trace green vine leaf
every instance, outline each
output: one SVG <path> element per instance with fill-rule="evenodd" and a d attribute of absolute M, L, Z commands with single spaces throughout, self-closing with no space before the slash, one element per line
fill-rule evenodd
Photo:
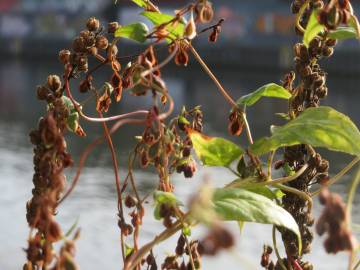
<path fill-rule="evenodd" d="M 73 112 L 67 117 L 66 121 L 66 125 L 69 131 L 76 133 L 77 130 L 79 125 L 79 114 L 77 112 Z"/>
<path fill-rule="evenodd" d="M 121 37 L 130 39 L 138 42 L 143 43 L 145 42 L 147 38 L 146 37 L 148 33 L 149 29 L 148 28 L 144 23 L 135 23 L 128 25 L 119 27 L 115 32 L 115 37 Z"/>
<path fill-rule="evenodd" d="M 357 32 L 355 28 L 351 26 L 348 26 L 344 27 L 338 27 L 336 30 L 329 32 L 328 37 L 332 39 L 341 40 L 356 38 L 358 38 Z"/>
<path fill-rule="evenodd" d="M 328 37 L 333 39 L 342 40 L 356 38 L 354 39 L 360 38 L 359 36 L 358 27 L 358 23 L 357 21 L 353 16 L 349 21 L 347 26 L 336 27 L 338 28 L 328 33 Z"/>
<path fill-rule="evenodd" d="M 157 12 L 144 11 L 144 12 L 139 13 L 143 16 L 150 20 L 153 24 L 157 26 L 168 22 L 175 18 L 174 16 L 168 14 Z M 184 22 L 181 22 L 181 21 L 174 25 L 170 24 L 166 26 L 166 30 L 170 32 L 169 37 L 171 39 L 176 39 L 182 37 L 184 33 L 185 26 Z"/>
<path fill-rule="evenodd" d="M 241 97 L 237 102 L 237 104 L 250 106 L 254 104 L 262 97 L 271 97 L 284 99 L 288 99 L 292 96 L 291 95 L 288 90 L 287 90 L 281 86 L 274 83 L 270 83 L 261 87 L 255 91 L 250 94 Z"/>
<path fill-rule="evenodd" d="M 252 192 L 266 197 L 271 200 L 277 199 L 281 199 L 284 195 L 284 193 L 280 190 L 279 189 L 273 190 L 266 186 L 262 186 L 254 185 L 252 187 L 250 183 L 249 185 L 244 187 L 245 190 Z"/>
<path fill-rule="evenodd" d="M 316 10 L 314 10 L 311 14 L 306 27 L 303 39 L 303 42 L 306 47 L 308 47 L 312 39 L 313 39 L 321 32 L 325 29 L 325 26 L 319 23 L 318 18 L 318 11 Z"/>
<path fill-rule="evenodd" d="M 223 188 L 215 190 L 212 201 L 213 202 L 215 211 L 219 214 L 222 219 L 229 221 L 256 222 L 254 223 L 272 224 L 286 228 L 294 232 L 298 236 L 300 251 L 301 249 L 301 239 L 298 226 L 291 214 L 271 200 L 266 197 L 247 190 L 236 188 Z"/>
<path fill-rule="evenodd" d="M 256 155 L 261 155 L 269 152 L 275 150 L 280 147 L 302 144 L 308 144 L 317 147 L 323 147 L 330 150 L 342 152 L 358 156 L 360 156 L 360 133 L 357 127 L 350 119 L 350 118 L 330 107 L 322 106 L 324 107 L 310 108 L 304 111 L 300 116 L 289 122 L 285 125 L 276 129 L 271 137 L 262 138 L 255 142 L 249 149 Z"/>
<path fill-rule="evenodd" d="M 144 8 L 147 7 L 147 2 L 143 0 L 131 0 L 131 1 L 140 7 Z"/>
<path fill-rule="evenodd" d="M 77 226 L 79 221 L 79 217 L 77 217 L 77 219 L 75 221 L 65 234 L 65 237 L 68 237 L 73 233 Z"/>
<path fill-rule="evenodd" d="M 216 137 L 209 137 L 202 134 L 193 130 L 189 129 L 188 132 L 193 144 L 193 146 L 197 155 L 204 165 L 209 166 L 219 166 L 228 167 L 234 161 L 239 158 L 244 154 L 244 150 L 232 142 L 222 138 Z"/>
<path fill-rule="evenodd" d="M 154 196 L 154 200 L 155 202 L 160 204 L 175 205 L 178 203 L 176 196 L 172 193 L 171 192 L 155 191 L 153 195 Z"/>

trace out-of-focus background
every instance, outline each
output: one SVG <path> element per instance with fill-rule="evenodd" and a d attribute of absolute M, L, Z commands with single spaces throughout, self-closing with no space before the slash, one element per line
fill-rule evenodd
<path fill-rule="evenodd" d="M 87 18 L 94 15 L 105 25 L 110 21 L 119 21 L 122 25 L 143 19 L 138 16 L 140 10 L 128 0 L 118 0 L 117 6 L 110 0 L 0 0 L 0 192 L 0 270 L 20 269 L 25 260 L 24 253 L 28 231 L 25 215 L 25 202 L 31 197 L 32 179 L 32 149 L 27 135 L 45 109 L 45 104 L 36 100 L 35 93 L 36 85 L 44 83 L 48 74 L 61 74 L 61 65 L 57 60 L 58 50 L 71 47 L 71 39 L 83 29 Z M 225 18 L 220 39 L 216 44 L 208 44 L 205 36 L 193 43 L 235 99 L 269 82 L 279 82 L 285 72 L 291 70 L 293 57 L 292 46 L 298 40 L 293 31 L 293 17 L 290 11 L 290 0 L 213 0 L 217 18 Z M 121 264 L 116 212 L 116 196 L 109 154 L 105 146 L 95 150 L 74 193 L 59 209 L 58 219 L 66 231 L 78 217 L 83 235 L 79 241 L 77 259 L 82 269 L 119 269 Z M 163 75 L 179 109 L 181 105 L 193 106 L 201 103 L 205 116 L 205 134 L 226 136 L 226 119 L 230 109 L 210 80 L 195 61 L 191 61 L 187 69 L 171 65 L 163 71 Z M 335 55 L 328 60 L 324 60 L 320 63 L 328 73 L 329 96 L 325 103 L 350 116 L 356 124 L 360 126 L 359 102 L 360 98 L 360 43 L 354 40 L 337 44 Z M 222 254 L 216 258 L 204 258 L 204 269 L 218 269 L 223 266 L 232 269 L 260 269 L 260 258 L 263 243 L 271 244 L 271 226 L 247 224 L 241 234 L 236 226 L 229 225 L 235 233 L 238 245 L 230 254 Z M 273 114 L 286 111 L 286 103 L 282 101 L 270 101 L 265 99 L 249 110 L 248 115 L 255 138 L 269 134 L 269 125 L 284 123 Z M 195 178 L 186 181 L 180 174 L 174 176 L 177 194 L 186 201 L 201 183 L 204 177 L 211 179 L 213 184 L 219 186 L 233 178 L 222 169 L 199 169 Z M 326 255 L 322 247 L 322 239 L 315 237 L 313 253 L 306 257 L 315 264 L 316 270 L 345 269 L 347 262 L 347 254 Z M 119 131 L 114 137 L 121 164 L 121 177 L 125 176 L 126 157 L 134 143 L 133 136 L 140 133 L 141 129 L 128 127 Z M 100 127 L 93 125 L 84 125 L 90 135 L 82 141 L 69 134 L 69 148 L 76 162 L 85 145 L 102 132 Z M 135 108 L 147 108 L 150 103 L 148 98 L 134 98 L 125 93 L 123 100 L 111 109 L 111 113 L 127 112 Z M 156 175 L 151 172 L 137 170 L 136 179 L 143 196 L 156 187 Z M 321 151 L 331 162 L 331 172 L 336 173 L 352 158 L 346 155 Z M 152 220 L 149 212 L 141 236 L 143 244 L 161 230 L 160 224 Z M 119 56 L 135 54 L 141 51 L 141 46 L 122 40 L 119 44 Z M 166 13 L 184 5 L 189 1 L 177 0 L 155 1 Z M 353 174 L 349 174 L 333 189 L 344 195 Z M 95 77 L 98 86 L 111 75 L 104 70 Z M 164 255 L 171 240 L 155 251 L 160 257 Z M 353 0 L 355 12 L 360 12 L 360 2 Z M 354 207 L 355 222 L 359 222 L 358 207 Z M 319 216 L 320 206 L 315 203 L 315 216 Z M 204 234 L 204 229 L 194 231 L 194 236 Z M 74 171 L 70 171 L 67 177 L 70 181 Z M 354 202 L 359 206 L 359 198 Z"/>

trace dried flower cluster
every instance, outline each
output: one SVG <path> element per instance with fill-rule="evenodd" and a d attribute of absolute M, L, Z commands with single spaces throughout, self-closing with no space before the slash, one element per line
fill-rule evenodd
<path fill-rule="evenodd" d="M 324 189 L 320 194 L 320 202 L 325 208 L 320 217 L 317 221 L 316 226 L 316 232 L 320 235 L 327 233 L 327 238 L 324 243 L 325 250 L 329 253 L 336 253 L 340 251 L 353 251 L 357 246 L 357 242 L 353 235 L 349 226 L 349 214 L 346 210 L 345 205 L 341 198 L 338 194 L 330 193 L 328 189 Z"/>
<path fill-rule="evenodd" d="M 31 131 L 30 136 L 31 142 L 35 145 L 34 152 L 34 168 L 35 172 L 33 178 L 34 188 L 32 191 L 33 197 L 27 204 L 27 221 L 32 231 L 28 243 L 28 247 L 26 250 L 28 262 L 23 269 L 45 269 L 52 264 L 55 258 L 55 253 L 53 249 L 53 244 L 62 239 L 63 233 L 54 217 L 59 199 L 65 187 L 66 179 L 63 170 L 72 164 L 71 156 L 67 153 L 66 144 L 64 137 L 64 133 L 66 129 L 67 118 L 70 113 L 62 98 L 63 91 L 59 77 L 55 75 L 49 75 L 46 85 L 39 86 L 37 90 L 39 100 L 46 100 L 48 104 L 48 110 L 46 114 L 39 122 L 36 130 Z M 57 259 L 58 262 L 54 269 L 69 269 L 67 268 L 56 268 L 61 261 L 73 260 L 74 252 L 67 253 L 66 259 L 63 255 L 62 251 Z"/>

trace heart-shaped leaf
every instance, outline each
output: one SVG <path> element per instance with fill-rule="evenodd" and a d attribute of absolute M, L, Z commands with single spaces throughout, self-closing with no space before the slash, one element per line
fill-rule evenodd
<path fill-rule="evenodd" d="M 254 104 L 262 97 L 271 97 L 284 99 L 288 99 L 292 96 L 291 95 L 288 90 L 287 90 L 283 87 L 274 83 L 270 83 L 261 87 L 255 91 L 251 93 L 240 98 L 237 102 L 237 104 L 245 105 L 250 106 Z"/>
<path fill-rule="evenodd" d="M 287 123 L 287 124 L 274 130 L 272 136 L 259 139 L 249 148 L 255 155 L 262 155 L 283 146 L 288 146 L 302 144 L 308 144 L 317 147 L 323 147 L 335 151 L 343 152 L 354 155 L 360 156 L 360 133 L 357 127 L 350 119 L 350 118 L 330 107 L 322 106 L 324 107 L 310 108 L 304 111 L 301 115 Z"/>
<path fill-rule="evenodd" d="M 197 155 L 204 165 L 209 166 L 222 166 L 227 167 L 234 161 L 242 156 L 244 152 L 244 150 L 232 142 L 222 138 L 216 137 L 209 137 L 202 134 L 193 130 L 188 130 L 194 148 Z"/>
<path fill-rule="evenodd" d="M 294 232 L 298 237 L 300 249 L 301 251 L 301 239 L 298 226 L 292 215 L 274 202 L 266 197 L 247 190 L 236 188 L 223 188 L 215 190 L 212 201 L 213 202 L 215 211 L 219 214 L 222 219 L 229 221 L 256 222 L 256 223 L 271 224 L 278 226 L 284 227 Z"/>

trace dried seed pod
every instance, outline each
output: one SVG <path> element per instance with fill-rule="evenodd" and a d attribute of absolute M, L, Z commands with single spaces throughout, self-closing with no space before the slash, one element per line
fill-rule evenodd
<path fill-rule="evenodd" d="M 47 96 L 49 93 L 49 89 L 44 86 L 37 86 L 37 96 L 39 100 L 45 100 Z"/>
<path fill-rule="evenodd" d="M 118 53 L 118 47 L 115 45 L 111 45 L 113 46 L 108 46 L 107 51 L 108 56 L 110 52 L 112 57 L 116 57 L 116 56 Z M 111 53 L 110 51 L 111 48 Z"/>
<path fill-rule="evenodd" d="M 260 263 L 262 267 L 268 267 L 268 265 L 269 265 L 271 261 L 270 260 L 270 256 L 272 252 L 272 248 L 270 246 L 264 245 L 263 250 L 262 256 L 261 257 L 261 261 Z"/>
<path fill-rule="evenodd" d="M 325 57 L 329 57 L 333 54 L 334 50 L 332 47 L 323 47 L 322 50 L 322 55 Z"/>
<path fill-rule="evenodd" d="M 221 30 L 221 27 L 219 26 L 215 26 L 217 27 L 214 27 L 210 35 L 209 36 L 208 40 L 210 41 L 208 42 L 215 43 L 217 41 L 219 34 Z"/>
<path fill-rule="evenodd" d="M 106 50 L 107 49 L 109 44 L 108 39 L 104 36 L 100 35 L 96 37 L 96 40 L 95 45 L 98 49 L 102 50 Z"/>
<path fill-rule="evenodd" d="M 81 93 L 85 93 L 89 91 L 91 88 L 91 79 L 90 81 L 87 77 L 87 79 L 82 80 L 79 85 L 79 90 Z"/>
<path fill-rule="evenodd" d="M 115 32 L 120 26 L 118 22 L 110 22 L 109 24 L 108 22 L 108 26 L 107 30 L 108 28 L 108 33 L 110 34 L 114 34 Z"/>
<path fill-rule="evenodd" d="M 97 100 L 96 110 L 99 112 L 107 112 L 109 108 L 111 103 L 111 99 L 109 94 L 108 91 L 105 91 L 103 95 Z"/>
<path fill-rule="evenodd" d="M 208 1 L 201 1 L 200 3 L 199 1 L 195 8 L 196 17 L 196 21 L 200 22 L 201 23 L 209 23 L 213 19 L 214 13 L 212 6 L 212 4 Z"/>
<path fill-rule="evenodd" d="M 331 38 L 327 39 L 325 43 L 326 45 L 327 46 L 332 47 L 336 46 L 337 42 L 337 40 L 335 39 L 329 39 Z"/>
<path fill-rule="evenodd" d="M 178 52 L 176 53 L 175 60 L 176 65 L 181 66 L 187 66 L 187 65 L 189 61 L 189 57 L 187 51 L 183 48 L 179 48 Z"/>
<path fill-rule="evenodd" d="M 136 206 L 137 202 L 137 200 L 132 196 L 128 194 L 125 199 L 125 206 L 129 208 L 133 208 L 132 207 Z"/>
<path fill-rule="evenodd" d="M 111 84 L 114 88 L 114 95 L 116 102 L 119 102 L 121 100 L 123 87 L 122 86 L 122 80 L 120 76 L 117 72 L 114 72 L 111 78 Z"/>
<path fill-rule="evenodd" d="M 194 39 L 196 36 L 197 35 L 196 30 L 196 25 L 194 20 L 193 13 L 191 13 L 190 19 L 186 26 L 185 25 L 184 36 L 190 40 Z"/>
<path fill-rule="evenodd" d="M 89 18 L 86 24 L 87 29 L 90 31 L 97 31 L 99 29 L 100 25 L 100 24 L 99 20 L 94 17 L 90 17 L 92 18 Z"/>
<path fill-rule="evenodd" d="M 48 225 L 48 226 L 46 234 L 46 238 L 51 242 L 55 242 L 61 239 L 62 233 L 59 225 L 54 221 Z"/>
<path fill-rule="evenodd" d="M 85 53 L 87 49 L 86 47 L 86 43 L 83 37 L 78 37 L 74 39 L 73 42 L 72 46 L 73 50 L 77 53 Z"/>
<path fill-rule="evenodd" d="M 68 50 L 61 50 L 59 53 L 59 61 L 63 64 L 65 65 L 69 63 L 70 62 L 70 58 L 71 52 Z"/>
<path fill-rule="evenodd" d="M 228 132 L 232 135 L 236 136 L 240 136 L 241 133 L 244 125 L 244 122 L 241 113 L 237 110 L 233 110 L 230 115 L 229 117 Z"/>
<path fill-rule="evenodd" d="M 61 81 L 59 76 L 55 75 L 49 75 L 47 79 L 47 84 L 51 91 L 52 90 L 54 92 L 58 90 L 61 86 Z"/>
<path fill-rule="evenodd" d="M 149 64 L 150 64 L 151 67 L 154 67 L 157 63 L 157 59 L 154 52 L 153 46 L 149 46 L 144 53 L 145 60 L 146 59 L 147 59 Z"/>

